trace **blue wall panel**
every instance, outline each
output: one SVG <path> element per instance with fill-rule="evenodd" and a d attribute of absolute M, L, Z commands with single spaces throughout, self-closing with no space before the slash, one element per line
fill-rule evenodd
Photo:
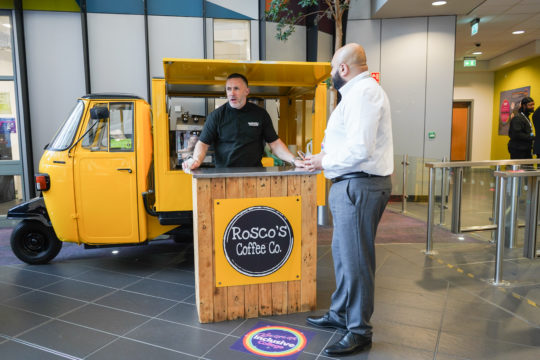
<path fill-rule="evenodd" d="M 144 15 L 144 5 L 142 0 L 113 0 L 115 1 L 107 0 L 87 0 L 87 12 L 92 13 L 101 13 L 124 14 L 131 14 Z"/>
<path fill-rule="evenodd" d="M 203 0 L 191 0 L 187 1 L 185 0 L 181 1 L 177 0 L 147 0 L 148 15 L 169 16 L 198 17 L 203 17 Z"/>
<path fill-rule="evenodd" d="M 244 15 L 228 9 L 210 2 L 206 2 L 206 16 L 209 18 L 215 18 L 232 19 L 251 20 L 255 20 Z"/>

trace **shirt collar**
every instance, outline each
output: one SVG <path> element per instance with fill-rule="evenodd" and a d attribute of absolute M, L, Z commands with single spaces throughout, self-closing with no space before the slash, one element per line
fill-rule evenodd
<path fill-rule="evenodd" d="M 366 71 L 359 74 L 350 80 L 344 85 L 339 90 L 342 96 L 345 96 L 348 91 L 357 83 L 364 79 L 369 77 L 370 76 L 368 71 Z"/>

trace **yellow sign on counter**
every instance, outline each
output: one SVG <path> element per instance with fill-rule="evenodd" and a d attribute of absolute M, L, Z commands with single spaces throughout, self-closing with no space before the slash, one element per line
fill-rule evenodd
<path fill-rule="evenodd" d="M 301 276 L 301 196 L 296 196 L 286 197 L 220 199 L 214 200 L 215 230 L 215 270 L 217 287 L 300 280 Z"/>

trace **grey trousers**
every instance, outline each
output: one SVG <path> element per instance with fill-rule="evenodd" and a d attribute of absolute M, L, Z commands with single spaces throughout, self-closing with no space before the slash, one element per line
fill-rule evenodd
<path fill-rule="evenodd" d="M 355 178 L 338 182 L 332 185 L 329 195 L 329 202 L 334 224 L 332 243 L 332 251 L 336 281 L 336 289 L 332 296 L 329 314 L 333 320 L 345 325 L 351 333 L 372 337 L 372 328 L 370 321 L 374 308 L 375 249 L 374 243 L 378 225 L 390 196 L 391 188 L 391 180 L 389 175 L 385 177 Z"/>

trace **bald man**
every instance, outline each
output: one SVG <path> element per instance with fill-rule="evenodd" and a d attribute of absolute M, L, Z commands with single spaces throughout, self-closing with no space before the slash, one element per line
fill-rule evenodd
<path fill-rule="evenodd" d="M 333 57 L 331 74 L 334 87 L 341 93 L 342 99 L 331 115 L 326 130 L 321 153 L 306 158 L 305 166 L 312 171 L 321 169 L 332 182 L 329 195 L 329 202 L 334 224 L 332 246 L 336 284 L 336 289 L 331 298 L 330 310 L 323 317 L 308 317 L 307 322 L 313 326 L 346 330 L 341 339 L 324 350 L 328 356 L 341 356 L 371 348 L 372 328 L 370 321 L 374 306 L 375 249 L 374 244 L 377 227 L 390 196 L 393 167 L 393 150 L 390 109 L 389 102 L 385 92 L 369 74 L 364 50 L 359 44 L 350 43 L 339 49 Z"/>

